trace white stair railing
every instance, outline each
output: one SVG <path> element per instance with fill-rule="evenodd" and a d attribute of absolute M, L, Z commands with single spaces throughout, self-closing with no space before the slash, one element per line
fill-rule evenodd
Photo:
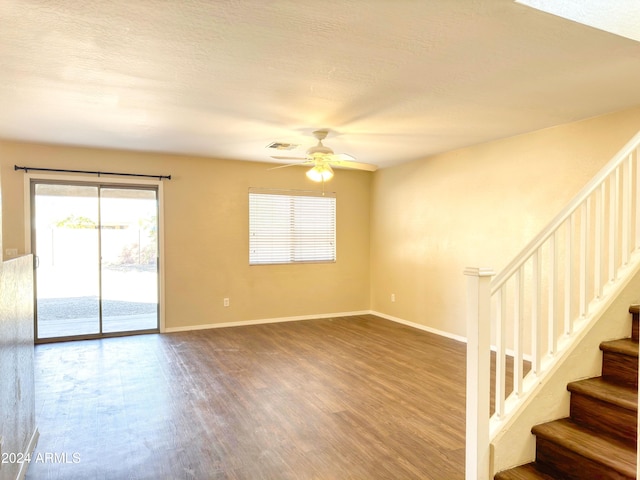
<path fill-rule="evenodd" d="M 640 234 L 640 166 L 639 160 L 640 134 L 639 132 L 580 192 L 545 229 L 496 277 L 490 269 L 467 268 L 467 391 L 466 480 L 488 480 L 491 474 L 489 454 L 491 441 L 558 360 L 609 297 L 616 294 L 616 289 L 633 269 L 628 267 L 639 262 Z M 495 350 L 495 379 L 491 385 L 490 351 Z M 490 391 L 494 392 L 494 413 L 490 416 Z M 506 375 L 509 363 L 513 366 L 511 379 Z"/>

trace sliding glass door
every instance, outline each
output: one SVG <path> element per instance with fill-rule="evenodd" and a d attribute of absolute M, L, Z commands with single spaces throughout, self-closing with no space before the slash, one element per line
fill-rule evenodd
<path fill-rule="evenodd" d="M 36 339 L 41 342 L 56 339 L 85 338 L 158 331 L 158 205 L 156 188 L 104 185 L 98 184 L 55 183 L 32 181 L 32 250 L 36 259 Z"/>
<path fill-rule="evenodd" d="M 154 329 L 158 329 L 158 286 L 157 269 L 158 247 L 157 202 L 155 190 L 147 190 L 124 188 L 100 188 L 101 222 L 101 252 L 102 332 L 107 333 Z"/>

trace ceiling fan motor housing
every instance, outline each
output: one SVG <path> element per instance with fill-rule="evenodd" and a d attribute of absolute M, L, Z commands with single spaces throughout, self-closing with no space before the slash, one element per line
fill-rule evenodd
<path fill-rule="evenodd" d="M 332 149 L 328 147 L 324 146 L 321 142 L 319 144 L 315 146 L 308 149 L 306 153 L 310 157 L 316 157 L 328 155 L 333 155 L 334 153 Z"/>
<path fill-rule="evenodd" d="M 318 140 L 318 144 L 315 146 L 309 148 L 306 153 L 310 157 L 317 159 L 322 156 L 329 155 L 333 155 L 334 151 L 330 148 L 322 144 L 322 140 L 327 137 L 328 131 L 326 130 L 318 130 L 313 132 L 313 134 Z"/>

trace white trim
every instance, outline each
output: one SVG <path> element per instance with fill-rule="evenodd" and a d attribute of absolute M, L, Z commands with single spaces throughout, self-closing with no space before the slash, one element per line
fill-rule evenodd
<path fill-rule="evenodd" d="M 447 338 L 455 340 L 463 343 L 467 343 L 466 337 L 461 336 L 429 327 L 425 325 L 409 321 L 396 317 L 379 312 L 375 311 L 370 311 L 369 313 L 376 316 L 398 323 L 431 333 Z"/>
<path fill-rule="evenodd" d="M 164 204 L 164 182 L 160 181 L 157 183 L 158 207 L 158 228 L 159 232 L 158 239 L 158 275 L 159 315 L 159 329 L 161 333 L 164 333 L 166 328 L 165 307 L 166 309 L 165 294 L 165 239 Z"/>
<path fill-rule="evenodd" d="M 466 343 L 466 338 L 461 336 L 435 329 L 427 326 L 388 315 L 380 312 L 369 310 L 333 313 L 271 318 L 241 321 L 209 324 L 194 325 L 179 327 L 169 327 L 164 330 L 165 333 L 170 333 L 199 330 L 253 325 L 299 321 L 363 315 L 372 315 L 420 330 L 464 343 Z"/>
<path fill-rule="evenodd" d="M 50 174 L 31 173 L 27 172 L 24 176 L 24 217 L 25 241 L 24 248 L 25 254 L 31 254 L 31 180 L 37 180 L 68 182 L 97 183 L 102 184 L 125 185 L 156 186 L 157 190 L 158 214 L 158 228 L 160 233 L 158 237 L 158 260 L 159 264 L 158 271 L 158 292 L 160 308 L 159 315 L 159 329 L 162 334 L 166 330 L 165 309 L 165 295 L 164 220 L 164 200 L 163 181 L 143 178 L 113 178 L 90 176 L 86 175 Z"/>
<path fill-rule="evenodd" d="M 39 437 L 39 432 L 37 426 L 33 432 L 25 453 L 25 458 L 30 458 L 34 451 L 38 441 Z M 20 468 L 16 477 L 16 480 L 25 480 L 27 472 L 29 466 L 29 462 L 23 462 L 20 464 Z"/>
<path fill-rule="evenodd" d="M 280 323 L 296 321 L 303 321 L 307 320 L 320 319 L 371 314 L 371 311 L 365 310 L 367 311 L 359 311 L 335 313 L 322 314 L 298 316 L 284 317 L 263 319 L 207 324 L 195 325 L 180 327 L 170 327 L 165 329 L 165 333 L 170 333 L 208 329 L 244 326 L 263 324 Z"/>

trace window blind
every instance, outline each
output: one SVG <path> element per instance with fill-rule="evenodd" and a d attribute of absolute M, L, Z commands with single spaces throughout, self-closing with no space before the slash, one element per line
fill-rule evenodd
<path fill-rule="evenodd" d="M 271 191 L 252 189 L 249 193 L 249 253 L 250 265 L 316 262 L 334 262 L 336 258 L 336 201 L 335 194 L 323 194 L 313 192 Z"/>

